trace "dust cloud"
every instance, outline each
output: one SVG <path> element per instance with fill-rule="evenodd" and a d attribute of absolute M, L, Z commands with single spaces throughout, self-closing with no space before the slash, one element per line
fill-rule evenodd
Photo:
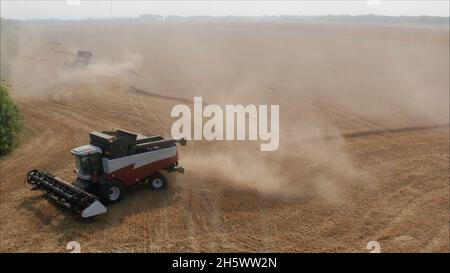
<path fill-rule="evenodd" d="M 209 146 L 197 155 L 186 155 L 186 160 L 194 172 L 222 179 L 233 185 L 252 188 L 262 193 L 287 197 L 315 195 L 332 202 L 343 201 L 349 187 L 377 188 L 377 180 L 371 174 L 373 166 L 360 166 L 347 149 L 346 133 L 384 131 L 419 126 L 448 124 L 448 59 L 439 56 L 448 56 L 448 34 L 443 31 L 430 31 L 407 29 L 401 34 L 395 34 L 394 28 L 378 29 L 370 27 L 326 26 L 297 26 L 277 25 L 267 26 L 265 35 L 257 35 L 258 26 L 244 25 L 241 33 L 226 34 L 220 38 L 213 39 L 198 29 L 192 31 L 201 44 L 208 44 L 208 50 L 189 49 L 189 40 L 175 46 L 186 49 L 179 62 L 190 68 L 186 73 L 190 76 L 180 78 L 188 92 L 194 81 L 199 83 L 193 93 L 203 95 L 209 103 L 225 104 L 229 103 L 250 104 L 280 104 L 280 150 L 266 155 L 251 145 L 232 144 L 219 151 L 212 150 Z M 225 42 L 229 37 L 240 38 L 240 44 Z M 301 35 L 291 35 L 295 28 Z M 335 28 L 339 29 L 339 34 L 331 32 Z M 246 33 L 250 29 L 256 30 L 252 34 Z M 167 68 L 173 64 L 168 60 Z"/>
<path fill-rule="evenodd" d="M 448 33 L 444 30 L 404 29 L 400 32 L 395 29 L 366 26 L 282 24 L 231 24 L 223 23 L 149 24 L 129 25 L 125 23 L 119 27 L 105 24 L 86 29 L 81 26 L 73 27 L 73 37 L 66 38 L 67 45 L 57 43 L 55 38 L 33 40 L 32 46 L 22 46 L 19 58 L 40 62 L 39 70 L 30 71 L 31 66 L 15 67 L 15 75 L 29 75 L 25 81 L 22 76 L 16 87 L 23 95 L 31 97 L 55 94 L 77 84 L 78 89 L 103 90 L 100 94 L 107 96 L 107 86 L 114 82 L 122 86 L 124 93 L 132 86 L 152 93 L 188 99 L 201 95 L 207 104 L 280 104 L 280 146 L 277 151 L 269 153 L 260 152 L 252 143 L 231 142 L 197 143 L 194 150 L 188 150 L 181 160 L 193 173 L 206 175 L 235 187 L 248 187 L 262 193 L 289 198 L 313 194 L 331 202 L 344 200 L 347 188 L 356 186 L 375 187 L 377 182 L 371 175 L 371 166 L 360 167 L 347 149 L 345 134 L 435 124 L 448 124 L 448 57 Z M 83 69 L 68 69 L 64 64 L 73 57 L 69 53 L 81 48 L 93 50 L 96 60 Z M 55 66 L 46 66 L 44 58 L 34 55 L 36 51 L 50 51 Z M 65 28 L 55 25 L 52 35 L 58 37 Z M 93 33 L 98 33 L 98 37 L 92 40 Z M 159 115 L 171 115 L 168 111 Z"/>
<path fill-rule="evenodd" d="M 85 67 L 73 67 L 75 68 L 68 67 L 58 71 L 58 82 L 62 84 L 67 83 L 75 83 L 79 82 L 92 84 L 110 80 L 118 80 L 124 84 L 129 86 L 132 85 L 132 75 L 134 71 L 139 70 L 142 64 L 142 56 L 138 54 L 125 54 L 123 60 L 117 61 L 103 61 L 101 60 L 90 63 Z"/>
<path fill-rule="evenodd" d="M 209 145 L 203 142 L 199 144 L 195 143 L 194 151 L 182 154 L 182 160 L 188 174 L 192 172 L 197 177 L 202 177 L 207 181 L 212 179 L 231 186 L 248 189 L 273 198 L 292 199 L 307 197 L 312 197 L 330 203 L 337 203 L 344 202 L 347 189 L 355 187 L 373 189 L 377 187 L 376 179 L 371 175 L 369 171 L 358 167 L 345 147 L 345 139 L 335 130 L 335 137 L 331 140 L 323 139 L 324 131 L 334 127 L 330 124 L 318 127 L 319 123 L 315 123 L 312 119 L 310 124 L 294 127 L 292 123 L 287 125 L 293 129 L 281 132 L 282 140 L 279 150 L 272 152 L 260 152 L 258 143 L 234 141 L 225 144 L 217 141 Z M 207 145 L 201 150 L 196 149 L 200 145 Z"/>

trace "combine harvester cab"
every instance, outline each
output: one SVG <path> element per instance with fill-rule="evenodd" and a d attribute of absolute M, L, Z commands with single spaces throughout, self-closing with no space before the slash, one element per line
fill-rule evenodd
<path fill-rule="evenodd" d="M 93 56 L 93 54 L 91 51 L 83 50 L 79 50 L 78 52 L 77 50 L 76 59 L 77 57 L 76 61 L 83 66 L 87 66 L 90 62 Z"/>
<path fill-rule="evenodd" d="M 183 146 L 187 143 L 184 138 L 176 139 L 165 139 L 161 136 L 153 136 L 149 137 L 142 135 L 121 130 L 114 131 L 90 132 L 90 143 L 73 149 L 71 153 L 75 156 L 77 177 L 75 182 L 71 184 L 49 173 L 32 170 L 27 175 L 27 182 L 33 186 L 33 190 L 41 190 L 47 193 L 52 198 L 68 207 L 76 214 L 84 218 L 107 212 L 106 204 L 119 202 L 124 194 L 124 189 L 140 183 L 148 183 L 153 189 L 161 189 L 165 187 L 167 179 L 160 171 L 172 172 L 177 171 L 183 173 L 184 169 L 178 164 L 178 157 L 177 142 Z"/>

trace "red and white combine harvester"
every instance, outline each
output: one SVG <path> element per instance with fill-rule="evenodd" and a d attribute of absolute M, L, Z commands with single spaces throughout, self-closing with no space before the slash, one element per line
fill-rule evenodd
<path fill-rule="evenodd" d="M 90 144 L 73 149 L 71 153 L 75 156 L 77 177 L 75 182 L 71 184 L 60 179 L 49 173 L 36 170 L 30 171 L 27 175 L 27 182 L 33 186 L 33 190 L 38 189 L 44 191 L 51 197 L 70 208 L 78 215 L 85 218 L 104 213 L 107 211 L 105 204 L 120 202 L 125 188 L 141 183 L 148 183 L 153 189 L 163 189 L 168 181 L 161 171 L 173 172 L 177 171 L 183 173 L 184 169 L 178 164 L 177 142 L 183 146 L 187 143 L 184 138 L 176 139 L 165 139 L 161 136 L 146 136 L 121 130 L 114 131 L 90 132 Z"/>

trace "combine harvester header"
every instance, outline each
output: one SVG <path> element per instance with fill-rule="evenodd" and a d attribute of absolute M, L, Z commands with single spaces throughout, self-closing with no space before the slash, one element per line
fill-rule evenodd
<path fill-rule="evenodd" d="M 75 157 L 77 177 L 73 185 L 49 173 L 36 170 L 30 171 L 27 175 L 27 182 L 33 186 L 33 190 L 41 190 L 60 203 L 70 208 L 75 214 L 85 218 L 107 212 L 106 204 L 119 202 L 124 194 L 124 189 L 140 183 L 147 183 L 154 189 L 163 189 L 168 181 L 161 171 L 172 172 L 176 171 L 184 173 L 184 169 L 178 164 L 178 156 L 177 143 L 183 146 L 187 143 L 184 138 L 174 139 L 165 139 L 161 136 L 146 136 L 121 130 L 114 131 L 90 132 L 90 143 L 76 148 L 71 151 Z"/>

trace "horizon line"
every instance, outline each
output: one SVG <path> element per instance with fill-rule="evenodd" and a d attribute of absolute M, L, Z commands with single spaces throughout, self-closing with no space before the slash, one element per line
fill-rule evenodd
<path fill-rule="evenodd" d="M 397 18 L 431 18 L 450 19 L 450 16 L 428 15 L 386 15 L 373 13 L 351 14 L 332 14 L 314 15 L 292 14 L 268 15 L 186 15 L 178 15 L 174 14 L 168 15 L 154 14 L 150 13 L 147 13 L 136 16 L 127 16 L 105 17 L 97 17 L 75 18 L 68 18 L 70 19 L 52 17 L 46 18 L 20 19 L 17 18 L 0 16 L 0 18 L 5 20 L 28 21 L 77 21 L 94 20 L 98 20 L 131 19 L 146 19 L 141 17 L 149 16 L 153 16 L 165 19 L 169 17 L 172 18 L 197 18 L 195 19 L 204 18 L 264 18 L 300 17 L 307 18 L 339 17 L 374 17 Z"/>

